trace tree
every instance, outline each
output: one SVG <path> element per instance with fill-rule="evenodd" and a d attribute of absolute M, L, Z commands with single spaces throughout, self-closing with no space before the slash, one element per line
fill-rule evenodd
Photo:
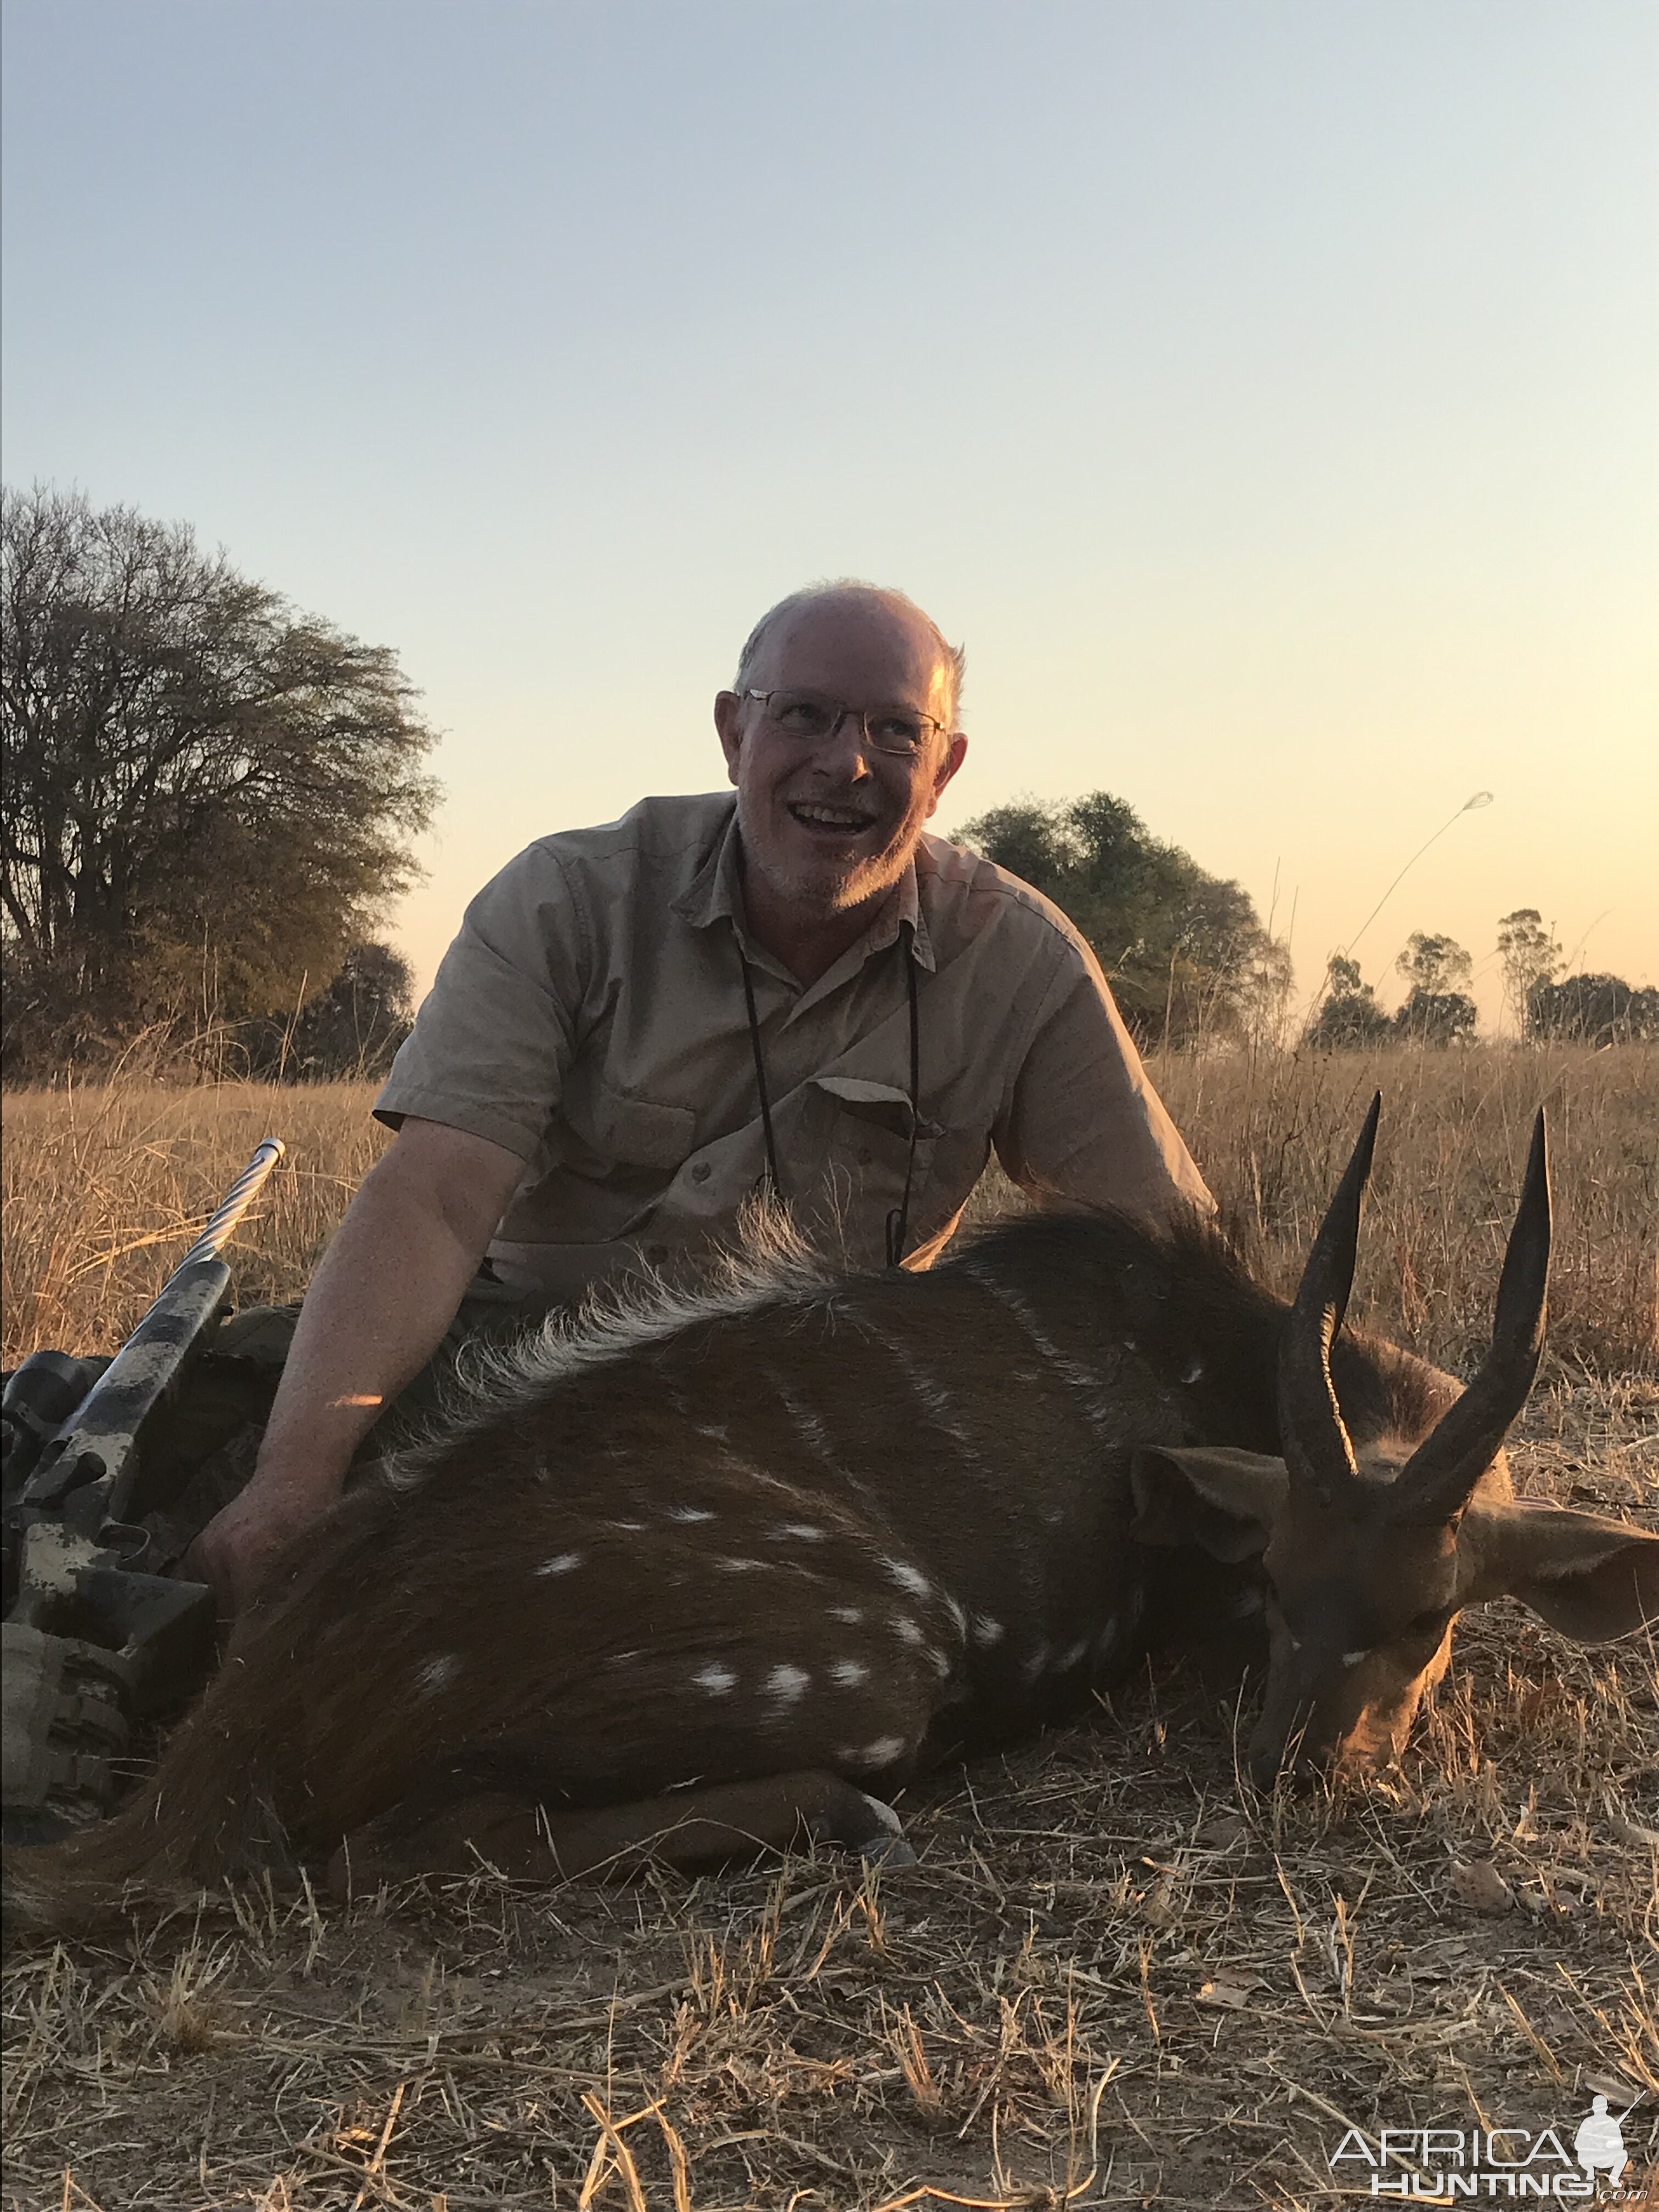
<path fill-rule="evenodd" d="M 1473 999 L 1457 987 L 1469 982 L 1474 969 L 1470 954 L 1449 936 L 1419 932 L 1414 932 L 1395 964 L 1411 984 L 1407 997 L 1395 1016 L 1395 1027 L 1401 1037 L 1414 1042 L 1440 1046 L 1474 1042 L 1478 1012 Z"/>
<path fill-rule="evenodd" d="M 1478 1015 L 1474 999 L 1462 992 L 1435 991 L 1416 984 L 1394 1018 L 1394 1027 L 1402 1038 L 1415 1043 L 1441 1046 L 1474 1042 L 1475 1037 Z"/>
<path fill-rule="evenodd" d="M 1335 952 L 1328 959 L 1324 992 L 1304 1031 L 1303 1043 L 1311 1048 L 1323 1050 L 1353 1049 L 1389 1042 L 1395 1035 L 1395 1025 L 1376 1002 L 1374 987 L 1364 982 L 1358 963 L 1350 957 Z"/>
<path fill-rule="evenodd" d="M 1634 989 L 1621 979 L 1608 974 L 1580 974 L 1557 982 L 1540 976 L 1528 991 L 1526 1011 L 1528 1035 L 1536 1039 L 1585 1042 L 1598 1046 L 1659 1040 L 1659 988 Z"/>
<path fill-rule="evenodd" d="M 1414 931 L 1395 963 L 1400 973 L 1406 977 L 1413 990 L 1438 994 L 1452 992 L 1470 981 L 1473 963 L 1468 952 L 1449 936 Z"/>
<path fill-rule="evenodd" d="M 413 977 L 408 963 L 392 946 L 367 939 L 349 948 L 340 970 L 324 991 L 307 1000 L 290 1024 L 268 1020 L 250 1048 L 254 1073 L 301 1080 L 362 1079 L 383 1073 L 411 1028 L 414 1016 Z"/>
<path fill-rule="evenodd" d="M 349 637 L 198 549 L 189 526 L 154 522 L 124 507 L 95 511 L 81 495 L 41 489 L 5 495 L 0 521 L 3 830 L 0 830 L 0 905 L 10 978 L 5 1041 L 9 1068 L 48 1066 L 103 1040 L 201 1006 L 231 1020 L 292 1008 L 307 977 L 332 976 L 373 913 L 416 875 L 409 840 L 428 822 L 436 789 L 420 766 L 432 739 L 392 652 Z"/>
<path fill-rule="evenodd" d="M 1092 945 L 1109 978 L 1127 1023 L 1143 1046 L 1190 1044 L 1206 1036 L 1254 1036 L 1272 1033 L 1281 1018 L 1291 977 L 1288 950 L 1262 927 L 1249 895 L 1235 882 L 1211 876 L 1179 848 L 1153 837 L 1133 808 L 1110 793 L 1097 792 L 1070 802 L 1015 801 L 975 817 L 961 833 L 992 860 L 1024 878 L 1059 904 Z"/>
<path fill-rule="evenodd" d="M 1538 909 L 1518 909 L 1498 921 L 1497 948 L 1504 974 L 1506 1002 L 1522 1036 L 1528 1033 L 1528 1007 L 1534 986 L 1551 981 L 1561 963 L 1561 946 L 1543 923 Z"/>

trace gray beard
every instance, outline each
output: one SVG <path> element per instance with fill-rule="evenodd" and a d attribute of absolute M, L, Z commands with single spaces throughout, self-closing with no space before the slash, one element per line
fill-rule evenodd
<path fill-rule="evenodd" d="M 873 856 L 849 873 L 823 865 L 793 868 L 781 865 L 767 850 L 765 841 L 748 817 L 744 792 L 738 793 L 738 819 L 745 867 L 761 877 L 772 892 L 799 910 L 804 919 L 829 921 L 886 895 L 901 880 L 912 858 L 914 844 Z"/>

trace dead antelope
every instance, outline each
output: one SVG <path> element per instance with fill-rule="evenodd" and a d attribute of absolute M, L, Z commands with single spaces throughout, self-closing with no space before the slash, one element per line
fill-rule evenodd
<path fill-rule="evenodd" d="M 1445 1667 L 1457 1610 L 1510 1591 L 1572 1637 L 1607 1639 L 1659 1613 L 1659 1538 L 1600 1516 L 1513 1503 L 1502 1443 L 1534 1378 L 1542 1341 L 1550 1210 L 1541 1115 L 1499 1285 L 1492 1352 L 1468 1389 L 1396 1348 L 1342 1330 L 1377 1118 L 1374 1106 L 1288 1312 L 1206 1229 L 1159 1237 L 1115 1217 L 1044 1216 L 996 1228 L 930 1273 L 830 1278 L 790 1261 L 718 1294 L 634 1309 L 532 1344 L 493 1376 L 481 1407 L 372 1492 L 350 1498 L 278 1592 L 240 1626 L 224 1668 L 147 1784 L 117 1819 L 55 1846 L 14 1854 L 8 1884 L 20 1920 L 61 1928 L 106 1910 L 125 1883 L 210 1879 L 276 1848 L 343 1850 L 354 1879 L 492 1863 L 517 1875 L 575 1873 L 654 1849 L 685 1863 L 817 1836 L 872 1853 L 903 1851 L 887 1796 L 917 1771 L 1025 1735 L 1119 1678 L 1182 1608 L 1266 1610 L 1271 1650 L 1250 1770 L 1266 1785 L 1282 1765 L 1368 1764 L 1399 1750 L 1424 1689 Z"/>

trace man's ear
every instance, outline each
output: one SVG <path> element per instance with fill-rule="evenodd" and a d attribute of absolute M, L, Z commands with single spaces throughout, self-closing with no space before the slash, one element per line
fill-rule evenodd
<path fill-rule="evenodd" d="M 1467 1602 L 1480 1602 L 1503 1594 L 1515 1595 L 1553 1626 L 1580 1642 L 1598 1643 L 1619 1638 L 1659 1620 L 1659 1536 L 1604 1516 L 1543 1505 L 1474 1503 L 1465 1511 L 1458 1530 L 1458 1551 L 1475 1570 Z"/>
<path fill-rule="evenodd" d="M 1196 1545 L 1219 1560 L 1231 1564 L 1261 1553 L 1288 1491 L 1284 1460 L 1231 1449 L 1150 1447 L 1136 1450 L 1131 1462 L 1130 1480 L 1137 1516 L 1129 1533 L 1140 1543 L 1161 1546 Z"/>
<path fill-rule="evenodd" d="M 949 737 L 945 754 L 933 776 L 928 813 L 931 817 L 945 788 L 963 763 L 967 752 L 969 741 L 965 734 L 957 731 Z"/>
<path fill-rule="evenodd" d="M 736 692 L 727 690 L 717 694 L 714 707 L 714 719 L 728 770 L 728 780 L 734 784 L 738 781 L 738 768 L 741 741 L 740 720 L 744 703 Z"/>

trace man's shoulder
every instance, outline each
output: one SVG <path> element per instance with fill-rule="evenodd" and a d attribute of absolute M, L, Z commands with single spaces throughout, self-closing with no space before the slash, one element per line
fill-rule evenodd
<path fill-rule="evenodd" d="M 638 874 L 684 875 L 689 881 L 724 835 L 733 813 L 734 798 L 730 792 L 645 797 L 614 822 L 547 833 L 520 850 L 486 887 L 486 893 L 496 885 L 554 891 L 572 878 L 591 877 L 619 887 Z"/>
<path fill-rule="evenodd" d="M 1062 948 L 1087 957 L 1085 939 L 1061 909 L 1031 884 L 969 848 L 933 834 L 924 834 L 916 854 L 918 894 L 932 936 L 946 947 L 994 933 L 1005 942 L 1060 952 Z"/>

